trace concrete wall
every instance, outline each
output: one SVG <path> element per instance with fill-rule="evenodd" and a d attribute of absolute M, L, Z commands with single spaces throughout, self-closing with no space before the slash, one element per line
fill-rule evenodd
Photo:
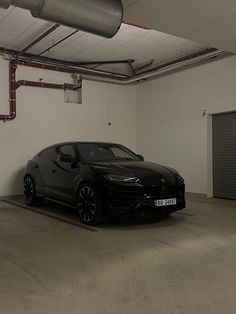
<path fill-rule="evenodd" d="M 201 193 L 206 194 L 211 181 L 212 170 L 207 168 L 207 164 L 211 164 L 209 160 L 211 150 L 210 135 L 208 141 L 207 130 L 210 129 L 207 125 L 210 121 L 209 116 L 203 116 L 203 111 L 206 110 L 208 115 L 228 111 L 232 111 L 236 110 L 236 57 L 231 57 L 165 76 L 161 78 L 138 85 L 137 90 L 137 150 L 144 155 L 146 159 L 177 168 L 186 179 L 187 187 L 187 192 Z"/>
<path fill-rule="evenodd" d="M 64 92 L 56 90 L 22 87 L 17 92 L 17 118 L 11 122 L 0 122 L 0 196 L 12 195 L 22 193 L 22 179 L 24 164 L 39 151 L 48 145 L 59 142 L 74 140 L 112 141 L 122 143 L 135 150 L 136 146 L 136 90 L 134 86 L 120 86 L 89 81 L 83 81 L 83 101 L 82 105 L 64 103 Z M 38 81 L 42 77 L 44 82 L 63 83 L 65 82 L 72 83 L 70 75 L 47 71 L 34 69 L 23 67 L 19 67 L 17 73 L 17 80 L 21 79 L 34 80 Z M 4 114 L 9 112 L 8 97 L 8 62 L 0 58 L 0 112 Z M 113 124 L 108 127 L 108 120 Z"/>

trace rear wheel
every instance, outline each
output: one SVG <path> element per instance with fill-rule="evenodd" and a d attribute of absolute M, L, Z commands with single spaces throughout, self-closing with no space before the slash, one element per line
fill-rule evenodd
<path fill-rule="evenodd" d="M 27 175 L 24 180 L 24 197 L 26 205 L 31 206 L 32 206 L 36 204 L 38 199 L 37 200 L 36 193 L 36 188 L 35 183 L 32 177 L 28 175 Z"/>
<path fill-rule="evenodd" d="M 88 225 L 95 225 L 101 223 L 103 219 L 102 208 L 101 199 L 100 201 L 100 196 L 96 188 L 89 184 L 83 184 L 79 189 L 77 199 L 77 203 L 78 213 L 80 218 L 83 222 L 84 223 Z"/>

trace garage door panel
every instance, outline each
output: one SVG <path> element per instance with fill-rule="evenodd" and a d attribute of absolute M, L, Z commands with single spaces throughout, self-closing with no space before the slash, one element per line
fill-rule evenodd
<path fill-rule="evenodd" d="M 236 113 L 229 113 L 213 116 L 213 162 L 214 184 L 214 197 L 236 199 Z"/>

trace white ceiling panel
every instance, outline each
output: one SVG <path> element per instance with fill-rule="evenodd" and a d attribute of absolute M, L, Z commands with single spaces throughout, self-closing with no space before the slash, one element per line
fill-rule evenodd
<path fill-rule="evenodd" d="M 0 24 L 11 12 L 12 11 L 15 9 L 11 7 L 9 9 L 5 10 L 0 8 Z"/>
<path fill-rule="evenodd" d="M 9 43 L 7 48 L 19 51 L 23 49 L 25 47 L 35 39 L 48 30 L 52 25 L 51 23 L 47 23 L 43 22 L 40 20 L 37 21 L 24 31 L 22 32 L 10 42 Z M 0 32 L 1 34 L 1 30 Z"/>
<path fill-rule="evenodd" d="M 32 54 L 36 54 L 40 53 L 48 48 L 49 48 L 57 43 L 62 39 L 66 37 L 71 34 L 74 30 L 70 28 L 66 27 L 61 27 L 57 29 L 43 40 L 33 47 L 32 47 L 30 51 Z M 67 43 L 80 36 L 79 35 L 77 32 L 74 36 L 69 39 L 60 44 L 50 51 L 53 51 L 58 48 L 63 46 Z"/>
<path fill-rule="evenodd" d="M 21 30 L 24 30 L 31 26 L 31 25 L 37 21 L 37 19 L 33 18 L 29 11 L 25 11 L 27 10 L 13 8 L 7 16 L 6 15 L 3 22 L 17 27 Z"/>
<path fill-rule="evenodd" d="M 235 16 L 236 8 L 236 0 L 202 0 L 198 1 L 194 0 L 180 0 L 176 1 L 170 0 L 139 0 L 135 1 L 129 0 L 122 0 L 125 9 L 124 12 L 124 18 L 134 23 L 146 26 L 162 32 L 171 34 L 191 40 L 203 43 L 208 46 L 212 46 L 227 51 L 236 52 L 236 43 L 235 38 L 236 20 Z"/>
<path fill-rule="evenodd" d="M 128 25 L 123 23 L 118 34 L 111 39 L 107 39 L 80 31 L 70 36 L 75 30 L 68 27 L 61 26 L 28 51 L 29 53 L 39 55 L 42 51 L 46 50 L 43 56 L 61 60 L 77 62 L 82 61 L 96 61 L 134 59 L 134 67 L 148 62 L 153 59 L 155 65 L 161 64 L 193 52 L 199 51 L 207 47 L 201 44 L 149 29 Z M 11 49 L 18 51 L 22 50 L 26 46 L 50 28 L 54 24 L 33 18 L 29 12 L 18 8 L 11 8 L 7 10 L 0 9 L 0 47 Z M 131 70 L 127 64 L 108 65 L 100 66 L 99 69 L 115 72 L 130 74 Z M 138 1 L 131 0 L 125 3 L 127 6 L 132 5 Z M 50 50 L 48 48 L 54 45 Z"/>

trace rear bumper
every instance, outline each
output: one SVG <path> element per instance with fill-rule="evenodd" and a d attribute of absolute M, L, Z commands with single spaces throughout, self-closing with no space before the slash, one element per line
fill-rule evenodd
<path fill-rule="evenodd" d="M 180 186 L 168 187 L 164 191 L 159 187 L 153 187 L 148 189 L 143 187 L 136 188 L 124 187 L 118 187 L 109 188 L 107 200 L 107 206 L 109 213 L 114 214 L 151 214 L 156 215 L 164 213 L 169 213 L 180 210 L 184 209 L 186 205 L 185 198 L 185 188 L 184 184 Z M 155 200 L 171 199 L 176 198 L 178 204 L 169 206 L 161 207 L 155 207 Z"/>

